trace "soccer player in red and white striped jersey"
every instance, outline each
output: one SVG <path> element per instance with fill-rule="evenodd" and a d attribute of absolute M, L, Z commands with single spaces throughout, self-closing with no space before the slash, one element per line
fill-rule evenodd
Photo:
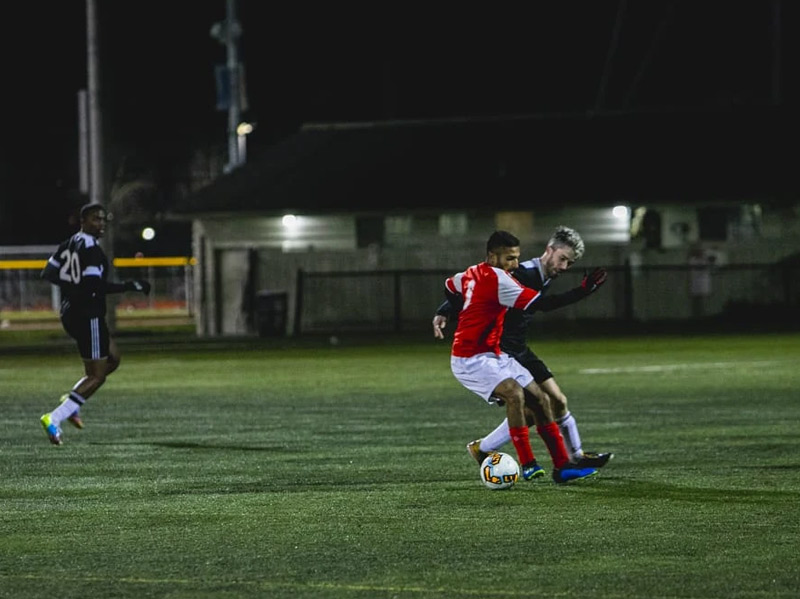
<path fill-rule="evenodd" d="M 541 390 L 547 395 L 551 413 L 546 410 L 540 413 L 533 412 L 527 414 L 529 426 L 535 421 L 537 431 L 544 440 L 550 435 L 547 429 L 552 427 L 551 422 L 555 421 L 561 433 L 572 463 L 584 467 L 601 468 L 612 458 L 614 454 L 584 451 L 576 420 L 568 407 L 567 398 L 557 383 L 553 374 L 541 359 L 527 346 L 527 330 L 533 314 L 511 308 L 506 312 L 500 344 L 502 350 L 513 357 L 530 371 Z M 590 273 L 586 272 L 580 285 L 564 293 L 548 293 L 551 283 L 583 256 L 585 245 L 578 232 L 568 227 L 558 225 L 549 240 L 541 257 L 521 262 L 518 268 L 511 271 L 512 276 L 522 284 L 542 293 L 535 303 L 537 312 L 548 312 L 584 299 L 599 289 L 606 280 L 607 272 L 602 268 L 596 268 Z M 511 439 L 505 419 L 497 428 L 483 437 L 466 444 L 470 455 L 480 464 L 491 451 L 496 451 Z M 463 299 L 458 297 L 458 302 L 454 304 L 447 298 L 437 309 L 433 321 L 434 338 L 444 339 L 443 331 L 449 319 L 455 321 Z"/>
<path fill-rule="evenodd" d="M 447 279 L 445 283 L 445 294 L 464 297 L 451 350 L 451 369 L 455 377 L 464 387 L 482 397 L 487 403 L 505 405 L 511 439 L 521 465 L 523 478 L 527 480 L 543 476 L 544 471 L 537 463 L 530 444 L 528 426 L 525 415 L 526 391 L 529 401 L 542 402 L 542 394 L 529 371 L 500 349 L 500 343 L 505 313 L 510 307 L 525 311 L 533 311 L 540 292 L 521 285 L 508 273 L 519 266 L 520 242 L 514 235 L 506 231 L 495 231 L 487 241 L 485 261 Z M 567 482 L 592 476 L 598 472 L 592 468 L 576 468 L 571 465 L 562 438 L 556 427 L 556 438 L 546 440 L 554 465 L 553 479 L 557 482 Z"/>

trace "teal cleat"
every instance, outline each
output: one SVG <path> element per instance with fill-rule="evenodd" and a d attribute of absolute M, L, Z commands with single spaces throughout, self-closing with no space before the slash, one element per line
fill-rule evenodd
<path fill-rule="evenodd" d="M 55 445 L 62 445 L 61 430 L 58 426 L 53 424 L 51 419 L 51 415 L 48 413 L 41 416 L 40 420 L 41 424 L 51 443 Z"/>
<path fill-rule="evenodd" d="M 531 480 L 543 477 L 547 473 L 535 460 L 526 464 L 522 468 L 522 476 L 524 480 Z"/>

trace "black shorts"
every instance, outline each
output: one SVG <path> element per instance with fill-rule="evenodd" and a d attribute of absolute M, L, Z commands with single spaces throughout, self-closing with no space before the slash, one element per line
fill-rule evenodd
<path fill-rule="evenodd" d="M 536 383 L 541 383 L 553 377 L 553 374 L 539 357 L 527 347 L 523 352 L 519 353 L 509 354 L 515 359 L 531 373 Z"/>
<path fill-rule="evenodd" d="M 73 316 L 68 312 L 61 316 L 61 321 L 64 329 L 76 342 L 81 357 L 85 360 L 96 360 L 105 358 L 109 356 L 110 336 L 105 318 L 97 317 Z"/>

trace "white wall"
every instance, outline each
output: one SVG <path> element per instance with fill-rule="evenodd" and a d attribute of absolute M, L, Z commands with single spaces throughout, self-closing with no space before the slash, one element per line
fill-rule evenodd
<path fill-rule="evenodd" d="M 393 215 L 388 220 L 384 247 L 357 248 L 355 215 L 340 215 L 328 217 L 298 215 L 297 228 L 288 232 L 281 222 L 281 216 L 243 215 L 202 216 L 194 221 L 194 248 L 202 274 L 194 278 L 198 334 L 247 334 L 241 314 L 242 295 L 247 277 L 247 252 L 254 248 L 259 254 L 257 290 L 285 291 L 289 296 L 289 332 L 292 333 L 298 268 L 311 272 L 440 269 L 456 272 L 484 259 L 486 237 L 496 228 L 506 228 L 519 235 L 524 259 L 540 255 L 553 229 L 559 225 L 571 226 L 580 232 L 586 243 L 585 257 L 563 280 L 563 286 L 576 284 L 583 269 L 595 266 L 621 270 L 628 261 L 645 266 L 687 266 L 689 250 L 698 239 L 697 212 L 688 206 L 657 206 L 662 216 L 662 250 L 644 249 L 641 241 L 629 241 L 629 219 L 612 216 L 611 208 L 559 208 L 527 214 L 487 212 Z M 800 250 L 800 218 L 796 209 L 763 212 L 759 230 L 735 231 L 731 241 L 702 244 L 706 249 L 718 252 L 725 263 L 770 264 Z M 634 269 L 633 284 L 634 313 L 682 318 L 690 316 L 688 273 L 678 271 L 642 274 Z M 553 314 L 552 318 L 623 317 L 625 290 L 623 277 L 617 275 L 591 305 L 581 303 Z M 769 281 L 741 279 L 722 272 L 714 274 L 715 295 L 708 300 L 708 310 L 718 311 L 732 294 L 748 294 L 769 285 Z M 442 300 L 437 276 L 414 291 L 420 313 Z M 351 291 L 354 310 L 373 290 L 366 288 Z M 378 278 L 365 285 L 384 285 Z M 215 254 L 220 262 L 216 269 L 213 263 Z"/>

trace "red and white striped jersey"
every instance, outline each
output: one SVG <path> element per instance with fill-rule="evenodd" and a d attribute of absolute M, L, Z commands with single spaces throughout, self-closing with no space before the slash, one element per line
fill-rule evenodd
<path fill-rule="evenodd" d="M 452 293 L 460 293 L 464 299 L 463 306 L 459 314 L 451 354 L 457 357 L 468 357 L 487 352 L 501 353 L 500 342 L 505 312 L 510 308 L 526 309 L 539 297 L 540 292 L 523 286 L 505 271 L 484 262 L 470 267 L 465 271 L 448 278 L 445 283 L 446 289 Z"/>

